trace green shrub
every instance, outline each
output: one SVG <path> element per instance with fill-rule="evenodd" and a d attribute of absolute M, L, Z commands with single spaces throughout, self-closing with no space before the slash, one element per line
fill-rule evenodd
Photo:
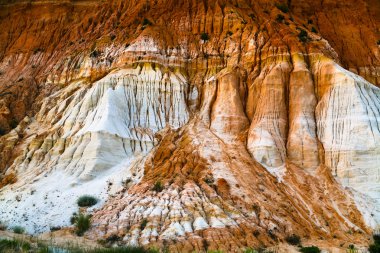
<path fill-rule="evenodd" d="M 373 239 L 375 243 L 375 244 L 379 244 L 380 246 L 380 234 L 375 234 L 374 236 L 373 234 Z"/>
<path fill-rule="evenodd" d="M 150 20 L 146 18 L 145 17 L 142 23 L 143 26 L 147 26 L 152 24 Z"/>
<path fill-rule="evenodd" d="M 157 181 L 154 185 L 152 189 L 152 190 L 157 192 L 161 192 L 164 188 L 161 182 L 162 181 Z"/>
<path fill-rule="evenodd" d="M 371 253 L 380 253 L 380 244 L 373 244 L 369 246 L 368 251 Z"/>
<path fill-rule="evenodd" d="M 312 27 L 311 30 L 311 32 L 315 33 L 319 33 L 318 32 L 315 27 Z"/>
<path fill-rule="evenodd" d="M 282 23 L 284 21 L 285 17 L 284 15 L 280 14 L 278 14 L 276 18 L 276 21 L 280 23 Z"/>
<path fill-rule="evenodd" d="M 70 222 L 73 226 L 74 225 L 78 216 L 77 213 L 74 212 L 72 216 L 70 218 Z"/>
<path fill-rule="evenodd" d="M 7 225 L 1 222 L 0 223 L 0 231 L 4 231 L 7 230 Z"/>
<path fill-rule="evenodd" d="M 300 40 L 300 41 L 305 42 L 308 40 L 308 35 L 306 31 L 301 29 L 299 34 L 298 37 Z"/>
<path fill-rule="evenodd" d="M 284 13 L 288 13 L 289 11 L 289 9 L 287 5 L 283 3 L 276 3 L 275 5 L 278 9 Z"/>
<path fill-rule="evenodd" d="M 97 50 L 95 50 L 91 52 L 90 55 L 91 58 L 98 58 L 96 57 L 100 56 L 100 52 Z"/>
<path fill-rule="evenodd" d="M 305 253 L 320 253 L 321 251 L 318 247 L 314 246 L 310 246 L 308 247 L 302 247 L 300 250 L 300 252 Z"/>
<path fill-rule="evenodd" d="M 53 226 L 51 227 L 50 228 L 51 233 L 52 232 L 61 230 L 62 228 L 59 226 Z"/>
<path fill-rule="evenodd" d="M 300 236 L 293 234 L 292 235 L 285 237 L 285 239 L 288 244 L 295 245 L 300 245 L 301 241 L 301 240 Z"/>
<path fill-rule="evenodd" d="M 355 250 L 355 246 L 352 244 L 351 243 L 348 247 L 349 252 L 353 252 Z"/>
<path fill-rule="evenodd" d="M 147 225 L 148 222 L 147 219 L 143 219 L 140 225 L 140 230 L 144 230 Z"/>
<path fill-rule="evenodd" d="M 374 234 L 373 236 L 374 244 L 371 244 L 368 249 L 370 253 L 380 253 L 380 234 Z"/>
<path fill-rule="evenodd" d="M 95 197 L 87 195 L 84 195 L 80 197 L 77 201 L 78 206 L 83 207 L 89 207 L 95 205 L 98 201 Z"/>
<path fill-rule="evenodd" d="M 201 36 L 201 40 L 206 41 L 208 41 L 210 38 L 208 34 L 206 33 L 202 33 Z"/>
<path fill-rule="evenodd" d="M 22 234 L 26 231 L 25 230 L 23 227 L 19 226 L 14 226 L 12 229 L 13 232 L 17 234 Z"/>
<path fill-rule="evenodd" d="M 75 217 L 75 225 L 76 229 L 75 233 L 79 236 L 81 236 L 90 228 L 91 222 L 91 216 L 89 215 L 84 214 L 80 213 L 79 215 Z"/>

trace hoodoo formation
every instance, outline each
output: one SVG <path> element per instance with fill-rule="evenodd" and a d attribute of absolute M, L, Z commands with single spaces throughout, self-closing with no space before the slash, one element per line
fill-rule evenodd
<path fill-rule="evenodd" d="M 52 227 L 69 227 L 71 214 L 78 211 L 77 199 L 84 194 L 95 196 L 100 201 L 85 211 L 92 214 L 90 229 L 83 236 L 94 241 L 114 236 L 120 245 L 137 245 L 167 249 L 171 252 L 218 250 L 238 252 L 245 248 L 267 248 L 286 241 L 286 237 L 293 234 L 316 245 L 343 248 L 351 244 L 367 247 L 373 232 L 380 228 L 380 88 L 380 2 L 376 0 L 321 1 L 303 0 L 282 1 L 254 0 L 114 0 L 38 1 L 0 0 L 0 221 L 11 226 L 21 225 L 31 234 L 45 233 Z"/>

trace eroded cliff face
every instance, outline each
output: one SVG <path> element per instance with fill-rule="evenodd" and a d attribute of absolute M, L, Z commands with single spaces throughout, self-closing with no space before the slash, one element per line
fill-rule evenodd
<path fill-rule="evenodd" d="M 314 241 L 324 240 L 336 245 L 347 243 L 366 244 L 368 234 L 380 224 L 380 132 L 379 45 L 379 3 L 367 0 L 343 3 L 302 1 L 281 4 L 270 1 L 167 1 L 90 2 L 40 2 L 3 4 L 0 13 L 1 38 L 0 47 L 0 126 L 4 134 L 0 139 L 0 167 L 1 175 L 0 204 L 1 220 L 14 225 L 23 224 L 29 232 L 40 233 L 52 226 L 67 226 L 72 213 L 77 211 L 76 198 L 86 193 L 96 196 L 102 201 L 88 211 L 93 212 L 92 227 L 86 236 L 95 239 L 118 235 L 125 244 L 154 245 L 174 251 L 188 251 L 210 249 L 237 251 L 246 247 L 263 247 L 276 244 L 289 234 L 296 234 Z"/>

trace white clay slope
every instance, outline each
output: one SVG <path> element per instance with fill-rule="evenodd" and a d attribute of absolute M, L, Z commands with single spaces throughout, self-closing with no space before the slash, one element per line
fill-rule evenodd
<path fill-rule="evenodd" d="M 148 63 L 134 68 L 115 70 L 89 87 L 81 81 L 74 82 L 46 100 L 40 112 L 28 128 L 31 136 L 24 145 L 24 155 L 17 158 L 12 166 L 22 175 L 22 179 L 14 185 L 1 189 L 1 199 L 0 211 L 3 221 L 13 225 L 22 223 L 29 232 L 38 232 L 46 230 L 49 226 L 68 225 L 71 214 L 77 209 L 76 200 L 80 195 L 89 194 L 96 196 L 103 200 L 107 199 L 107 195 L 115 191 L 127 177 L 138 181 L 142 174 L 139 166 L 130 166 L 137 162 L 154 146 L 156 132 L 168 126 L 175 129 L 186 123 L 189 116 L 186 103 L 186 93 L 187 87 L 186 78 L 179 73 L 166 72 L 158 67 L 154 69 Z M 130 167 L 136 170 L 132 173 Z"/>

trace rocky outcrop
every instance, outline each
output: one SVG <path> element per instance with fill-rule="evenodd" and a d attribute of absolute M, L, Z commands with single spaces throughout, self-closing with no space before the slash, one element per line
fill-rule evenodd
<path fill-rule="evenodd" d="M 362 28 L 371 36 L 359 43 L 356 34 L 346 43 L 370 58 L 350 59 L 353 55 L 340 48 L 347 42 L 336 41 L 340 34 L 347 40 L 347 29 L 333 24 L 327 26 L 325 18 L 340 10 L 350 14 L 356 7 L 368 15 L 368 27 L 375 27 L 378 22 L 373 11 L 363 8 L 370 0 L 353 4 L 313 3 L 309 1 L 292 1 L 290 6 L 262 1 L 193 1 L 117 2 L 81 2 L 58 4 L 32 2 L 27 12 L 37 17 L 11 27 L 9 19 L 22 20 L 19 14 L 27 11 L 24 3 L 8 4 L 1 14 L 2 38 L 0 60 L 0 86 L 7 90 L 1 98 L 0 120 L 5 134 L 0 137 L 0 178 L 9 178 L 0 190 L 0 219 L 14 225 L 23 224 L 30 233 L 46 231 L 50 226 L 66 226 L 76 207 L 75 200 L 85 193 L 98 197 L 101 201 L 88 211 L 93 213 L 92 228 L 85 236 L 96 239 L 117 235 L 121 244 L 137 244 L 155 246 L 177 252 L 211 249 L 220 249 L 231 252 L 250 247 L 263 247 L 276 244 L 291 233 L 313 240 L 325 239 L 335 245 L 347 243 L 365 244 L 368 234 L 380 224 L 379 131 L 380 110 L 378 72 L 365 70 L 379 68 L 379 49 L 369 28 Z M 35 31 L 30 36 L 33 46 L 26 44 L 23 54 L 16 50 L 28 27 L 58 31 L 47 44 Z M 9 125 L 14 102 L 22 105 L 12 130 Z M 353 30 L 360 29 L 359 18 L 353 17 Z M 83 37 L 66 34 L 68 27 Z M 72 18 L 65 17 L 69 8 L 74 10 Z M 39 42 L 45 49 L 32 51 Z M 26 77 L 17 85 L 13 84 L 21 75 Z M 21 33 L 19 40 L 13 37 L 16 32 Z M 38 12 L 41 5 L 48 10 Z M 36 86 L 28 86 L 31 79 Z M 11 80 L 9 89 L 5 80 Z"/>

